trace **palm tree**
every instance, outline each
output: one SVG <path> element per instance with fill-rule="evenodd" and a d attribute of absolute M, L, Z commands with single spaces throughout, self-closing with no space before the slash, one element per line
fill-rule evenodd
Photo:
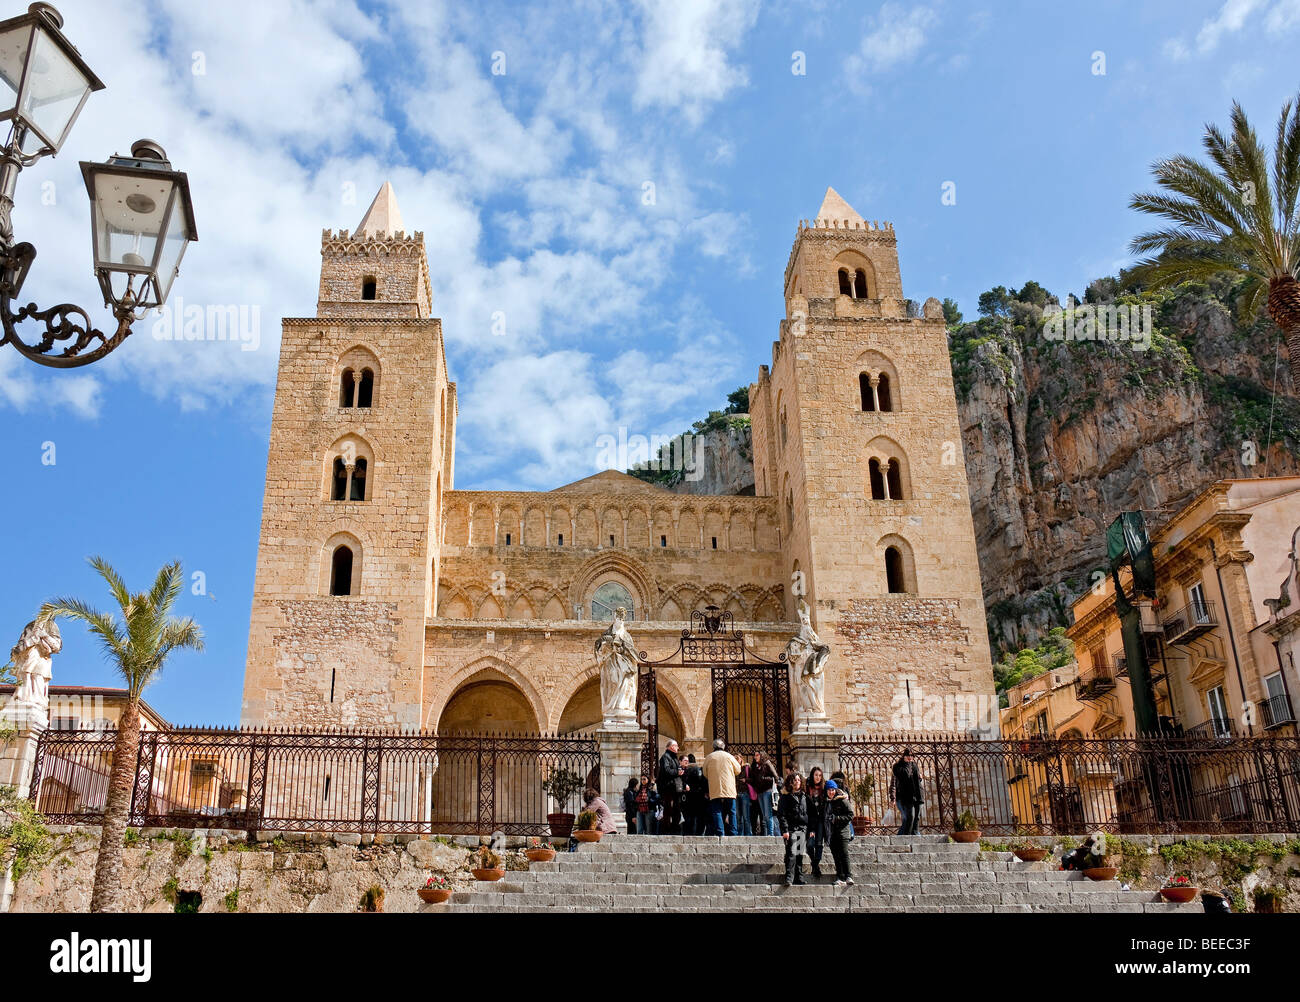
<path fill-rule="evenodd" d="M 1171 221 L 1175 226 L 1139 235 L 1129 245 L 1133 253 L 1155 253 L 1135 266 L 1136 277 L 1151 287 L 1165 287 L 1228 273 L 1241 278 L 1239 306 L 1244 319 L 1253 321 L 1266 297 L 1267 312 L 1286 337 L 1293 385 L 1300 389 L 1300 211 L 1296 210 L 1300 185 L 1300 96 L 1282 105 L 1271 160 L 1238 102 L 1232 105 L 1230 141 L 1214 124 L 1207 124 L 1202 142 L 1210 163 L 1180 155 L 1154 163 L 1152 170 L 1161 193 L 1134 195 L 1130 208 Z"/>
<path fill-rule="evenodd" d="M 184 577 L 179 561 L 167 564 L 159 572 L 149 592 L 132 595 L 115 569 L 99 556 L 89 562 L 107 584 L 121 612 L 120 620 L 110 613 L 101 612 L 76 598 L 59 598 L 43 605 L 39 616 L 77 620 L 86 624 L 126 683 L 127 699 L 117 726 L 91 900 L 91 912 L 117 911 L 121 882 L 120 874 L 124 839 L 132 800 L 140 733 L 140 700 L 143 689 L 156 678 L 172 651 L 179 649 L 203 650 L 202 630 L 191 618 L 175 619 L 169 614 L 183 587 Z"/>

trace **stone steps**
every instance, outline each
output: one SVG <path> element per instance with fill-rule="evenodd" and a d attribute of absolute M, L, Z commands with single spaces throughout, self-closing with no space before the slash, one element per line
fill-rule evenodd
<path fill-rule="evenodd" d="M 945 836 L 859 837 L 849 846 L 855 885 L 835 887 L 829 850 L 824 854 L 825 876 L 813 881 L 805 860 L 803 886 L 784 887 L 783 843 L 768 837 L 739 838 L 612 837 L 508 875 L 505 881 L 476 884 L 472 890 L 455 893 L 449 903 L 425 908 L 476 913 L 559 911 L 639 912 L 821 911 L 838 912 L 1201 912 L 1199 904 L 1169 905 L 1150 892 L 1123 891 L 1117 881 L 1089 881 L 1081 874 L 1049 869 L 1046 863 L 1023 863 L 1008 853 L 981 853 L 978 844 L 947 843 Z"/>

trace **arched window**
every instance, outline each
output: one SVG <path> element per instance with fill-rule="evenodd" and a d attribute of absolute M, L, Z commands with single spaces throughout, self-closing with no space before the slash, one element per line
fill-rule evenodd
<path fill-rule="evenodd" d="M 891 458 L 888 462 L 886 474 L 886 481 L 889 498 L 893 500 L 904 500 L 904 495 L 901 478 L 901 470 L 899 460 Z"/>
<path fill-rule="evenodd" d="M 887 498 L 884 478 L 879 460 L 873 457 L 869 461 L 869 474 L 871 498 L 875 500 L 882 500 Z"/>
<path fill-rule="evenodd" d="M 878 375 L 876 390 L 876 397 L 880 411 L 887 412 L 892 411 L 892 405 L 890 381 L 888 374 L 883 372 Z"/>
<path fill-rule="evenodd" d="M 353 550 L 345 544 L 340 544 L 333 552 L 331 559 L 330 594 L 336 596 L 352 595 Z"/>
<path fill-rule="evenodd" d="M 372 301 L 377 299 L 377 283 L 375 277 L 371 276 L 363 278 L 361 296 L 362 300 L 367 300 Z"/>
<path fill-rule="evenodd" d="M 839 285 L 839 292 L 841 295 L 852 296 L 853 292 L 852 281 L 848 270 L 841 268 L 838 273 Z"/>
<path fill-rule="evenodd" d="M 793 534 L 793 493 L 788 491 L 786 501 L 786 526 L 787 534 Z"/>
<path fill-rule="evenodd" d="M 361 373 L 359 384 L 357 389 L 356 406 L 360 408 L 370 408 L 373 402 L 374 380 L 374 373 L 370 368 L 364 368 Z"/>
<path fill-rule="evenodd" d="M 906 593 L 906 587 L 903 556 L 898 548 L 891 545 L 885 549 L 885 566 L 888 589 L 889 593 Z"/>
<path fill-rule="evenodd" d="M 783 407 L 780 416 L 780 443 L 783 450 L 787 442 L 788 434 L 786 410 Z"/>
<path fill-rule="evenodd" d="M 868 290 L 866 274 L 863 269 L 857 269 L 854 276 L 854 290 L 853 294 L 855 299 L 864 299 L 868 298 Z"/>
<path fill-rule="evenodd" d="M 330 452 L 334 455 L 327 470 L 328 477 L 329 497 L 331 501 L 366 501 L 369 495 L 367 481 L 372 455 L 367 445 L 350 435 L 335 443 Z"/>
<path fill-rule="evenodd" d="M 342 373 L 340 383 L 339 406 L 344 408 L 353 407 L 355 394 L 355 376 L 352 368 L 345 368 Z"/>
<path fill-rule="evenodd" d="M 859 378 L 860 388 L 860 392 L 861 410 L 865 412 L 871 412 L 876 410 L 876 397 L 870 382 L 871 378 L 868 373 L 861 373 Z"/>
<path fill-rule="evenodd" d="M 625 619 L 629 621 L 634 620 L 634 605 L 631 593 L 618 581 L 607 581 L 594 591 L 591 601 L 591 620 L 596 621 L 613 621 L 616 608 L 625 608 Z"/>
<path fill-rule="evenodd" d="M 367 460 L 363 457 L 359 457 L 356 461 L 352 473 L 351 480 L 350 501 L 366 501 L 366 484 Z"/>
<path fill-rule="evenodd" d="M 336 457 L 333 464 L 332 479 L 331 500 L 344 500 L 348 495 L 347 489 L 348 473 L 342 457 Z"/>

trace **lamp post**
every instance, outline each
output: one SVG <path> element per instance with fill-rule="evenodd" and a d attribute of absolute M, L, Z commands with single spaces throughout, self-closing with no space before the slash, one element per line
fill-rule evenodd
<path fill-rule="evenodd" d="M 164 304 L 187 245 L 197 239 L 187 176 L 172 169 L 161 146 L 149 139 L 134 142 L 129 156 L 114 155 L 106 163 L 80 163 L 90 202 L 94 269 L 107 308 L 111 309 L 117 327 L 108 335 L 96 329 L 82 307 L 64 303 L 40 310 L 34 302 L 21 307 L 16 303 L 37 251 L 30 242 L 15 242 L 11 216 L 19 172 L 44 157 L 57 154 L 90 93 L 105 87 L 62 33 L 62 16 L 49 3 L 32 3 L 26 14 L 0 22 L 0 123 L 8 123 L 9 133 L 0 153 L 0 346 L 10 344 L 27 358 L 49 367 L 70 368 L 89 364 L 109 354 L 131 333 L 132 325 L 150 309 Z M 38 340 L 26 341 L 16 327 L 25 320 L 45 324 Z"/>

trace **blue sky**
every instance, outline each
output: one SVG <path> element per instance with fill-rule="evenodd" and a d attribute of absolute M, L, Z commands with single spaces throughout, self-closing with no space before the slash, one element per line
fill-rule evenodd
<path fill-rule="evenodd" d="M 231 2 L 62 0 L 66 32 L 109 86 L 90 100 L 61 155 L 23 171 L 15 216 L 16 233 L 41 251 L 24 294 L 96 307 L 78 162 L 126 150 L 139 133 L 159 140 L 191 179 L 200 242 L 188 251 L 172 300 L 258 310 L 257 339 L 242 343 L 156 339 L 148 320 L 115 356 L 86 370 L 50 372 L 0 351 L 0 411 L 12 476 L 6 507 L 8 572 L 0 579 L 0 632 L 10 644 L 44 598 L 66 593 L 107 600 L 84 558 L 100 552 L 141 589 L 168 558 L 204 575 L 205 592 L 181 603 L 207 630 L 208 651 L 177 657 L 145 698 L 178 723 L 237 722 L 281 317 L 314 314 L 322 228 L 354 228 L 382 181 L 392 180 L 408 227 L 425 232 L 435 300 L 461 400 L 456 487 L 545 489 L 594 472 L 600 435 L 676 433 L 756 375 L 782 316 L 781 279 L 798 219 L 812 218 L 829 183 L 866 217 L 895 223 L 906 296 L 952 296 L 970 316 L 980 291 L 1033 279 L 1062 295 L 1120 267 L 1140 222 L 1125 206 L 1157 156 L 1198 151 L 1201 128 L 1241 100 L 1267 139 L 1282 101 L 1299 89 L 1300 0 L 1062 4 L 750 2 L 524 4 Z M 113 685 L 113 677 L 82 630 L 68 626 L 55 682 Z M 956 204 L 942 204 L 944 182 L 955 184 Z"/>

